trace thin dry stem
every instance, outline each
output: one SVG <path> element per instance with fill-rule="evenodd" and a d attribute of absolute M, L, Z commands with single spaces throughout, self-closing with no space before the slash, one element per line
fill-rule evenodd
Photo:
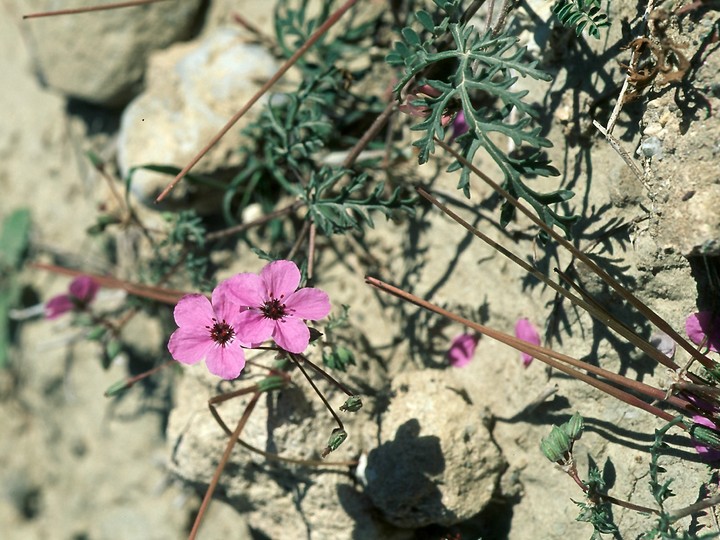
<path fill-rule="evenodd" d="M 600 123 L 593 119 L 593 124 L 600 133 L 603 134 L 610 145 L 619 155 L 648 192 L 650 191 L 645 179 L 645 175 L 635 163 L 630 155 L 622 146 L 612 133 L 604 128 Z"/>
<path fill-rule="evenodd" d="M 620 112 L 624 103 L 624 98 L 629 86 L 630 76 L 630 72 L 628 72 L 622 86 L 614 108 L 609 119 L 608 123 L 603 132 L 608 139 L 613 130 Z M 654 0 L 649 0 L 647 3 L 645 12 L 643 17 L 644 25 L 646 27 L 649 14 L 654 10 Z M 629 65 L 632 66 L 637 52 L 633 49 Z"/>
<path fill-rule="evenodd" d="M 600 376 L 616 384 L 642 394 L 652 399 L 665 399 L 665 393 L 661 390 L 546 348 L 534 345 L 486 326 L 464 318 L 407 292 L 375 278 L 365 277 L 367 283 L 385 292 L 457 322 L 515 349 L 528 354 L 539 360 L 628 404 L 646 411 L 668 422 L 676 417 L 656 407 L 617 387 L 599 380 L 589 374 Z M 693 415 L 692 405 L 685 400 L 671 396 L 666 402 L 687 415 Z M 587 374 L 577 370 L 582 368 Z M 681 428 L 686 427 L 680 423 Z"/>
<path fill-rule="evenodd" d="M 167 195 L 200 160 L 250 109 L 298 60 L 304 54 L 350 9 L 356 4 L 359 0 L 349 0 L 328 17 L 328 18 L 312 35 L 255 94 L 225 125 L 210 141 L 180 172 L 160 194 L 154 202 L 160 203 Z"/>
<path fill-rule="evenodd" d="M 302 207 L 303 203 L 302 201 L 297 201 L 289 205 L 264 215 L 261 217 L 246 223 L 239 224 L 217 232 L 207 234 L 204 240 L 213 241 L 239 233 L 249 229 L 266 223 L 272 220 L 289 214 Z"/>
<path fill-rule="evenodd" d="M 452 219 L 481 240 L 551 288 L 558 294 L 569 300 L 574 304 L 586 311 L 597 320 L 615 331 L 658 362 L 671 369 L 679 369 L 679 366 L 646 341 L 641 338 L 614 318 L 599 305 L 595 303 L 589 298 L 580 298 L 550 279 L 525 261 L 521 259 L 464 220 L 422 188 L 415 188 L 419 194 L 442 211 Z M 570 282 L 571 286 L 576 287 L 574 283 Z M 555 269 L 561 275 L 565 275 Z"/>
<path fill-rule="evenodd" d="M 298 355 L 291 353 L 289 356 L 299 369 L 332 416 L 337 424 L 339 429 L 344 430 L 344 426 L 342 421 L 333 409 L 325 397 L 315 384 L 314 382 L 309 376 L 303 367 L 301 362 L 302 358 Z"/>
<path fill-rule="evenodd" d="M 205 494 L 194 523 L 187 540 L 194 540 L 196 537 L 203 518 L 215 490 L 218 484 L 220 477 L 234 447 L 251 414 L 254 409 L 261 394 L 260 392 L 256 391 L 246 408 L 227 444 L 225 450 L 217 467 L 214 473 L 211 481 Z"/>
<path fill-rule="evenodd" d="M 144 5 L 166 1 L 169 0 L 135 0 L 131 1 L 121 2 L 116 3 L 101 5 L 67 9 L 35 13 L 23 15 L 23 19 L 39 18 L 66 15 L 71 15 L 89 12 L 102 11 L 123 8 L 136 7 Z"/>
<path fill-rule="evenodd" d="M 248 443 L 242 439 L 238 438 L 236 443 L 241 446 L 268 459 L 268 460 L 313 467 L 344 467 L 358 465 L 356 460 L 335 461 L 313 460 L 295 458 L 289 458 L 265 451 L 254 446 Z M 223 430 L 230 437 L 234 436 L 232 432 L 219 414 L 215 406 L 231 399 L 247 394 L 260 391 L 259 387 L 256 383 L 255 385 L 226 393 L 212 398 L 208 402 L 208 406 L 213 417 Z M 282 372 L 271 370 L 278 375 Z M 281 374 L 287 378 L 286 373 Z"/>
<path fill-rule="evenodd" d="M 632 305 L 653 324 L 668 335 L 681 347 L 697 360 L 707 369 L 714 369 L 714 362 L 698 351 L 663 319 L 648 306 L 636 297 L 616 280 L 601 268 L 597 264 L 541 220 L 530 210 L 518 200 L 443 141 L 436 138 L 435 142 L 442 148 L 460 162 L 463 166 L 467 167 L 513 206 L 544 231 L 579 260 L 585 264 L 599 277 L 614 290 L 625 300 Z"/>
<path fill-rule="evenodd" d="M 32 263 L 30 266 L 37 269 L 46 270 L 55 273 L 75 277 L 83 275 L 91 277 L 95 281 L 102 287 L 107 288 L 124 290 L 130 294 L 167 304 L 174 305 L 184 296 L 189 293 L 182 291 L 155 286 L 133 283 L 118 279 L 111 276 L 105 276 L 66 268 L 55 265 L 40 263 Z"/>

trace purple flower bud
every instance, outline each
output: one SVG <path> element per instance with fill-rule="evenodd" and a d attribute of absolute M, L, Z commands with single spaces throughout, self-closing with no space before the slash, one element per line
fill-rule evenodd
<path fill-rule="evenodd" d="M 521 318 L 516 322 L 515 329 L 515 336 L 519 339 L 534 345 L 540 345 L 540 337 L 538 331 L 532 323 L 526 318 Z M 534 358 L 530 355 L 523 352 L 521 355 L 524 366 L 527 368 Z"/>
<path fill-rule="evenodd" d="M 716 352 L 720 351 L 720 317 L 714 316 L 711 311 L 699 311 L 701 312 L 691 314 L 686 320 L 685 326 L 687 335 L 695 344 L 699 345 L 707 338 L 705 345 L 712 351 Z"/>
<path fill-rule="evenodd" d="M 478 336 L 465 333 L 454 338 L 448 351 L 446 356 L 451 366 L 456 367 L 464 367 L 472 360 L 479 338 Z"/>

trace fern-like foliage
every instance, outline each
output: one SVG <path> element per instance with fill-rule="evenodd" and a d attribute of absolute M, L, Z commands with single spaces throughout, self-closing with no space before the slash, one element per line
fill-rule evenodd
<path fill-rule="evenodd" d="M 302 196 L 308 207 L 308 211 L 314 222 L 324 234 L 328 235 L 347 232 L 351 230 L 361 231 L 364 226 L 374 226 L 370 211 L 377 211 L 389 218 L 397 211 L 413 215 L 415 198 L 401 198 L 401 188 L 396 188 L 388 198 L 383 198 L 384 182 L 379 182 L 370 193 L 363 197 L 368 181 L 368 175 L 364 173 L 357 175 L 346 169 L 323 166 L 310 180 Z M 345 176 L 349 176 L 349 181 L 341 186 L 341 181 Z"/>
<path fill-rule="evenodd" d="M 152 283 L 159 283 L 175 272 L 179 266 L 183 267 L 193 286 L 201 290 L 207 291 L 212 289 L 212 283 L 208 278 L 210 266 L 210 257 L 205 245 L 206 228 L 201 218 L 192 209 L 173 214 L 166 214 L 170 227 L 167 237 L 154 247 L 153 257 L 149 259 L 149 278 Z"/>
<path fill-rule="evenodd" d="M 326 71 L 344 59 L 361 57 L 367 53 L 367 46 L 363 43 L 376 34 L 379 18 L 367 18 L 359 21 L 358 10 L 351 10 L 337 25 L 337 31 L 330 36 L 326 34 L 320 37 L 311 50 L 298 60 L 297 64 L 304 73 Z M 274 18 L 277 43 L 283 57 L 289 58 L 305 43 L 321 23 L 326 20 L 337 6 L 338 2 L 331 0 L 324 0 L 318 8 L 317 2 L 306 0 L 279 0 L 276 5 Z"/>
<path fill-rule="evenodd" d="M 437 25 L 427 11 L 416 12 L 416 18 L 422 28 L 421 34 L 409 27 L 401 29 L 402 41 L 396 42 L 393 51 L 385 57 L 388 64 L 403 68 L 402 78 L 394 89 L 399 100 L 405 90 L 412 94 L 414 88 L 425 88 L 424 97 L 411 100 L 410 105 L 425 111 L 426 118 L 411 129 L 423 132 L 422 138 L 412 143 L 419 148 L 419 162 L 424 164 L 435 149 L 435 138 L 444 140 L 449 117 L 462 108 L 469 130 L 456 139 L 461 155 L 470 162 L 480 148 L 486 150 L 503 172 L 506 189 L 514 196 L 526 200 L 549 226 L 556 225 L 569 235 L 569 226 L 578 218 L 558 214 L 548 206 L 567 200 L 574 195 L 570 190 L 559 190 L 548 193 L 538 193 L 523 182 L 522 177 L 527 175 L 552 176 L 560 174 L 540 155 L 540 149 L 552 146 L 551 142 L 540 134 L 540 127 L 532 125 L 536 113 L 523 99 L 528 94 L 528 90 L 512 90 L 519 76 L 548 81 L 550 76 L 536 68 L 537 61 L 525 61 L 526 49 L 516 47 L 517 39 L 511 35 L 480 34 L 470 25 L 459 22 L 458 2 L 435 0 L 435 4 L 447 14 Z M 519 151 L 517 156 L 508 155 L 490 137 L 494 133 L 510 137 Z M 462 170 L 458 187 L 469 197 L 469 170 L 456 161 L 448 170 Z M 513 216 L 513 208 L 506 204 L 501 215 L 501 224 L 506 225 Z M 511 123 L 507 121 L 513 108 L 519 113 L 517 121 Z M 438 47 L 448 34 L 450 38 L 446 47 Z M 493 103 L 478 99 L 484 95 L 495 99 Z"/>
<path fill-rule="evenodd" d="M 578 37 L 586 28 L 589 35 L 597 39 L 601 38 L 599 28 L 609 26 L 609 21 L 606 13 L 602 10 L 600 0 L 560 0 L 553 6 L 552 11 L 558 18 L 563 25 L 569 27 L 574 27 Z"/>
<path fill-rule="evenodd" d="M 613 519 L 612 505 L 602 497 L 607 493 L 607 487 L 604 473 L 597 465 L 592 458 L 589 457 L 589 468 L 587 481 L 585 482 L 588 487 L 588 499 L 596 502 L 583 502 L 573 501 L 580 509 L 580 513 L 576 519 L 577 521 L 590 523 L 593 527 L 593 534 L 590 540 L 601 540 L 601 534 L 618 534 L 619 530 Z M 613 467 L 609 460 L 606 463 L 605 468 Z"/>

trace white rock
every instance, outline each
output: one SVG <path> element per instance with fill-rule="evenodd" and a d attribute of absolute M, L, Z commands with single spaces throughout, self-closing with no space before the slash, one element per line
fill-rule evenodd
<path fill-rule="evenodd" d="M 230 28 L 221 28 L 203 40 L 176 45 L 151 57 L 147 80 L 147 89 L 131 103 L 123 113 L 118 144 L 118 157 L 121 173 L 124 177 L 132 167 L 149 164 L 170 165 L 182 168 L 193 158 L 279 67 L 272 55 L 260 46 L 241 42 L 240 31 Z M 192 172 L 208 174 L 239 165 L 239 157 L 236 150 L 243 140 L 240 129 L 259 113 L 259 102 L 254 109 L 232 128 L 214 148 L 193 168 Z M 172 179 L 172 176 L 141 170 L 133 174 L 132 191 L 143 203 L 150 204 Z M 170 202 L 186 202 L 193 192 L 188 181 L 184 180 L 171 193 Z M 193 200 L 193 206 L 198 207 L 199 200 Z"/>
<path fill-rule="evenodd" d="M 432 523 L 450 526 L 470 518 L 483 510 L 490 501 L 506 463 L 483 421 L 483 409 L 476 404 L 469 404 L 462 396 L 452 372 L 423 370 L 418 372 L 403 373 L 393 379 L 394 397 L 387 412 L 382 418 L 380 445 L 369 453 L 366 470 L 367 494 L 389 522 L 400 527 L 422 527 Z"/>
<path fill-rule="evenodd" d="M 31 33 L 35 68 L 46 84 L 64 94 L 106 106 L 123 106 L 140 90 L 148 56 L 154 51 L 190 35 L 203 2 L 199 0 L 184 0 L 180 2 L 161 2 L 143 6 L 27 20 L 23 22 Z M 25 13 L 50 11 L 69 6 L 54 0 L 27 0 L 22 7 Z M 97 0 L 80 0 L 73 3 L 73 7 L 97 5 Z"/>

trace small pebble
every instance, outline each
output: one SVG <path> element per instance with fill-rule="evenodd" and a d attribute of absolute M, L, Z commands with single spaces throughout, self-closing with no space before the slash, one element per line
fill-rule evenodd
<path fill-rule="evenodd" d="M 649 158 L 654 157 L 658 159 L 662 159 L 662 142 L 657 137 L 651 136 L 643 140 L 640 146 L 640 150 L 644 156 Z"/>

